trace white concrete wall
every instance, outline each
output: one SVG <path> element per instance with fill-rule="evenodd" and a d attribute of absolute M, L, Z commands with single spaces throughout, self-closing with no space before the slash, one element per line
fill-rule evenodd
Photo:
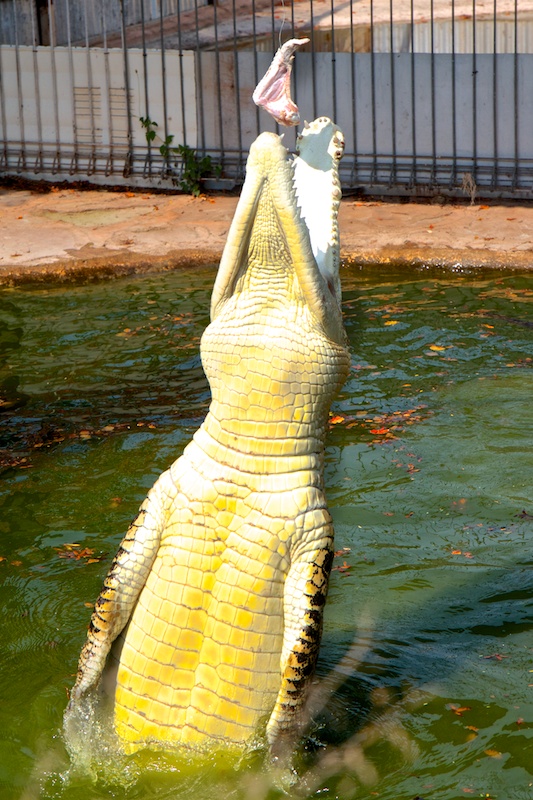
<path fill-rule="evenodd" d="M 295 74 L 295 93 L 302 119 L 310 120 L 319 115 L 334 117 L 346 136 L 346 153 L 353 153 L 356 140 L 358 153 L 367 157 L 375 152 L 389 162 L 394 151 L 399 156 L 422 155 L 443 158 L 471 158 L 475 152 L 478 158 L 515 158 L 515 128 L 521 157 L 533 158 L 533 55 L 514 56 L 510 54 L 490 55 L 447 54 L 407 53 L 392 54 L 337 53 L 333 63 L 330 53 L 316 53 L 314 72 L 311 53 L 298 53 Z M 250 100 L 255 84 L 254 53 L 238 52 L 239 94 L 237 98 L 232 53 L 221 53 L 220 60 L 224 146 L 234 148 L 238 135 L 237 99 L 240 104 L 240 137 L 246 150 L 257 134 L 256 110 Z M 216 148 L 219 138 L 215 53 L 207 53 L 202 56 L 203 101 L 207 132 L 207 146 Z M 270 60 L 269 54 L 258 53 L 258 73 L 262 75 Z M 274 129 L 273 123 L 261 112 L 261 129 Z M 515 114 L 515 64 L 517 71 L 517 101 Z M 313 100 L 313 79 L 316 83 L 316 109 Z M 336 109 L 334 103 L 333 79 L 335 73 Z M 289 145 L 293 139 L 292 132 L 286 132 Z M 453 112 L 453 89 L 455 85 L 455 116 Z M 414 79 L 414 108 L 412 89 Z"/>
<path fill-rule="evenodd" d="M 0 135 L 16 164 L 19 153 L 25 154 L 30 168 L 41 150 L 46 154 L 46 167 L 52 168 L 56 150 L 62 154 L 63 162 L 59 168 L 69 171 L 66 164 L 76 152 L 80 157 L 81 170 L 87 169 L 88 159 L 98 159 L 89 169 L 103 171 L 109 157 L 124 160 L 128 151 L 128 111 L 123 51 L 79 48 L 17 47 L 1 46 L 0 54 Z M 158 131 L 163 139 L 165 128 L 161 55 L 159 51 L 149 51 L 145 59 L 141 50 L 128 50 L 129 95 L 133 151 L 142 159 L 147 148 L 145 133 L 138 119 L 147 115 L 145 96 L 145 71 L 147 76 L 150 119 L 158 122 Z M 177 51 L 166 51 L 165 55 L 167 130 L 174 135 L 176 144 L 186 141 L 193 148 L 197 143 L 195 71 L 194 53 L 184 53 L 181 58 Z M 180 68 L 183 72 L 186 116 L 182 119 Z M 159 137 L 154 143 L 155 151 L 161 142 Z"/>

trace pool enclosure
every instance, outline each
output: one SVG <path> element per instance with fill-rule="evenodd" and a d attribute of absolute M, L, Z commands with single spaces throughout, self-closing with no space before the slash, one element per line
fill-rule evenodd
<path fill-rule="evenodd" d="M 345 191 L 378 194 L 530 197 L 533 178 L 533 64 L 533 0 L 368 0 L 340 2 L 321 0 L 234 0 L 224 3 L 184 0 L 4 0 L 0 1 L 0 172 L 12 176 L 177 189 L 190 170 L 199 164 L 206 188 L 232 188 L 242 181 L 248 147 L 261 130 L 276 128 L 273 122 L 253 105 L 250 96 L 280 43 L 292 37 L 310 37 L 310 43 L 296 56 L 293 89 L 303 120 L 326 114 L 336 120 L 346 136 L 346 154 L 341 167 Z M 286 133 L 288 147 L 294 144 L 294 130 Z M 201 161 L 208 154 L 212 165 Z"/>

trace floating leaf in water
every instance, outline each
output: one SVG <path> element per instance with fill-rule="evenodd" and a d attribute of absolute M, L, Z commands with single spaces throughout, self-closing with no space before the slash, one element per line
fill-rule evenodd
<path fill-rule="evenodd" d="M 464 712 L 472 710 L 471 709 L 471 707 L 465 707 L 467 706 L 462 707 L 455 704 L 449 704 L 448 707 L 454 714 L 458 716 L 462 716 Z"/>
<path fill-rule="evenodd" d="M 351 570 L 352 566 L 347 563 L 345 559 L 342 565 L 334 566 L 331 570 L 342 572 L 340 573 L 345 573 Z"/>
<path fill-rule="evenodd" d="M 329 422 L 330 425 L 335 425 L 345 421 L 345 417 L 344 417 L 340 415 L 335 415 L 330 417 Z"/>
<path fill-rule="evenodd" d="M 429 349 L 433 351 L 443 351 L 447 349 L 445 346 L 442 346 L 434 344 L 429 346 Z"/>
<path fill-rule="evenodd" d="M 59 558 L 76 560 L 77 561 L 83 561 L 86 563 L 96 563 L 102 560 L 105 554 L 96 557 L 94 549 L 87 547 L 81 548 L 81 545 L 76 543 L 67 543 L 60 547 L 55 548 Z"/>
<path fill-rule="evenodd" d="M 384 326 L 393 326 L 400 323 L 399 322 L 398 320 L 386 320 L 384 324 L 386 325 Z"/>
<path fill-rule="evenodd" d="M 337 557 L 342 556 L 340 555 L 345 555 L 349 552 L 351 552 L 351 548 L 349 547 L 344 547 L 334 552 L 334 556 Z"/>
<path fill-rule="evenodd" d="M 488 749 L 484 751 L 487 756 L 498 759 L 502 758 L 502 754 L 501 752 L 494 749 Z"/>

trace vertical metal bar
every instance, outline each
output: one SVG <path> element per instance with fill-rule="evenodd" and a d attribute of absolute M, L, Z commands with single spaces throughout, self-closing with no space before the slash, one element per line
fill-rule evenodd
<path fill-rule="evenodd" d="M 22 78 L 20 61 L 18 29 L 17 20 L 17 12 L 15 0 L 13 0 L 14 29 L 15 35 L 15 55 L 17 86 L 17 93 L 21 142 L 21 148 L 18 161 L 18 169 L 26 170 L 26 145 L 25 136 L 24 113 L 24 108 L 22 86 Z"/>
<path fill-rule="evenodd" d="M 123 55 L 124 75 L 124 80 L 126 96 L 127 126 L 128 152 L 126 156 L 123 172 L 124 177 L 128 177 L 132 171 L 133 161 L 133 141 L 132 116 L 129 75 L 129 65 L 127 41 L 127 36 L 126 17 L 124 9 L 124 0 L 120 0 L 121 31 Z"/>
<path fill-rule="evenodd" d="M 430 183 L 433 187 L 436 181 L 437 163 L 436 130 L 436 98 L 435 75 L 435 53 L 434 30 L 434 0 L 431 0 L 430 17 L 431 67 L 431 128 L 432 150 L 432 162 Z"/>
<path fill-rule="evenodd" d="M 67 42 L 69 61 L 69 73 L 71 88 L 72 118 L 73 153 L 69 170 L 70 174 L 75 174 L 78 170 L 78 162 L 79 146 L 77 125 L 76 118 L 75 79 L 75 75 L 73 54 L 71 37 L 70 14 L 70 8 L 69 4 L 70 0 L 65 0 L 65 7 L 67 27 Z"/>
<path fill-rule="evenodd" d="M 197 84 L 199 87 L 199 120 L 201 148 L 203 154 L 206 150 L 205 121 L 204 104 L 203 83 L 202 60 L 199 33 L 198 0 L 195 0 L 195 20 L 196 42 L 196 60 Z"/>
<path fill-rule="evenodd" d="M 357 100 L 355 64 L 356 55 L 355 50 L 354 27 L 353 19 L 354 9 L 354 0 L 350 0 L 350 36 L 351 74 L 352 102 L 351 106 L 352 116 L 352 131 L 354 156 L 353 177 L 354 182 L 357 183 L 358 169 L 358 153 L 357 130 L 356 116 Z"/>
<path fill-rule="evenodd" d="M 254 86 L 257 86 L 260 79 L 259 76 L 257 49 L 256 13 L 255 0 L 252 0 L 252 21 L 253 41 L 252 43 L 254 59 Z M 256 134 L 259 134 L 261 127 L 260 120 L 261 120 L 259 107 L 255 106 L 256 126 Z"/>
<path fill-rule="evenodd" d="M 222 106 L 222 89 L 221 82 L 220 59 L 220 54 L 218 36 L 218 25 L 217 4 L 215 1 L 213 6 L 214 12 L 214 22 L 215 44 L 215 64 L 217 95 L 218 117 L 220 142 L 221 160 L 222 164 L 224 162 L 225 154 Z"/>
<path fill-rule="evenodd" d="M 6 105 L 4 83 L 4 71 L 2 67 L 2 49 L 0 46 L 0 115 L 2 119 L 2 148 L 4 153 L 3 158 L 3 164 L 7 169 L 8 163 L 7 132 Z"/>
<path fill-rule="evenodd" d="M 179 64 L 179 82 L 180 90 L 181 110 L 183 137 L 183 144 L 187 147 L 187 135 L 186 112 L 185 90 L 184 77 L 184 56 L 182 44 L 181 27 L 181 0 L 177 0 L 177 32 L 178 42 Z"/>
<path fill-rule="evenodd" d="M 376 109 L 376 96 L 375 73 L 374 27 L 374 0 L 370 0 L 370 20 L 371 58 L 370 62 L 371 74 L 371 103 L 372 125 L 372 135 L 373 165 L 370 180 L 371 185 L 375 182 L 377 173 L 377 166 L 378 162 L 377 153 L 377 132 Z"/>
<path fill-rule="evenodd" d="M 396 108 L 395 85 L 394 45 L 394 25 L 393 0 L 389 0 L 390 10 L 390 71 L 391 93 L 391 130 L 392 152 L 392 168 L 390 176 L 390 185 L 395 184 L 397 179 L 397 151 L 396 128 Z"/>
<path fill-rule="evenodd" d="M 43 138 L 42 125 L 41 102 L 39 82 L 39 69 L 37 43 L 37 33 L 35 15 L 35 8 L 32 2 L 30 6 L 31 12 L 32 42 L 33 63 L 34 77 L 34 88 L 35 94 L 38 148 L 37 156 L 34 167 L 34 172 L 43 171 Z"/>
<path fill-rule="evenodd" d="M 54 110 L 54 119 L 56 135 L 56 151 L 53 172 L 57 171 L 61 172 L 60 122 L 59 111 L 59 103 L 55 49 L 56 43 L 56 30 L 54 12 L 54 8 L 52 0 L 48 0 L 49 32 L 50 30 L 50 50 L 53 94 Z"/>
<path fill-rule="evenodd" d="M 452 56 L 452 68 L 451 72 L 452 90 L 452 173 L 450 179 L 450 187 L 456 186 L 457 178 L 457 113 L 456 90 L 456 57 L 455 34 L 455 0 L 452 0 L 451 38 Z"/>
<path fill-rule="evenodd" d="M 70 28 L 70 0 L 65 0 L 65 16 L 67 23 L 67 39 L 68 57 L 70 84 L 71 99 L 72 105 L 72 131 L 73 151 L 69 169 L 69 174 L 74 175 L 78 170 L 78 155 L 79 151 L 78 132 L 78 126 L 76 120 L 76 96 L 74 70 L 74 56 L 72 50 L 72 38 Z"/>
<path fill-rule="evenodd" d="M 499 167 L 498 150 L 498 98 L 497 94 L 498 88 L 497 59 L 497 0 L 494 0 L 493 9 L 493 71 L 492 76 L 493 92 L 493 163 L 492 188 L 496 188 L 498 181 L 498 171 Z"/>
<path fill-rule="evenodd" d="M 333 112 L 333 119 L 337 120 L 337 93 L 336 70 L 336 60 L 335 37 L 335 17 L 334 0 L 331 0 L 331 61 L 332 65 L 331 69 L 332 73 L 332 90 Z"/>
<path fill-rule="evenodd" d="M 290 5 L 291 9 L 291 38 L 295 38 L 295 5 L 293 1 Z"/>
<path fill-rule="evenodd" d="M 474 182 L 477 182 L 477 173 L 478 169 L 477 156 L 477 52 L 476 29 L 476 0 L 472 0 L 472 107 L 473 142 L 472 153 L 472 174 Z"/>
<path fill-rule="evenodd" d="M 241 127 L 240 91 L 238 51 L 237 46 L 237 16 L 235 0 L 232 0 L 233 24 L 233 46 L 234 68 L 234 81 L 235 103 L 235 107 L 237 123 L 238 149 L 238 169 L 240 174 L 243 166 L 243 156 L 244 158 Z"/>
<path fill-rule="evenodd" d="M 2 137 L 3 159 L 3 164 L 7 169 L 8 165 L 8 148 L 7 144 L 8 138 L 7 123 L 5 103 L 4 75 L 4 71 L 2 67 L 3 53 L 1 46 L 0 48 L 0 112 L 2 124 Z"/>
<path fill-rule="evenodd" d="M 150 120 L 150 109 L 148 83 L 148 57 L 146 43 L 144 0 L 140 0 L 141 31 L 142 47 L 143 71 L 144 103 L 144 116 L 146 120 Z M 145 159 L 143 171 L 143 176 L 147 175 L 150 179 L 152 175 L 152 142 L 150 138 L 146 136 L 147 148 L 147 153 Z M 148 128 L 145 128 L 145 133 L 148 133 Z"/>
<path fill-rule="evenodd" d="M 90 115 L 91 125 L 91 155 L 87 167 L 87 174 L 91 175 L 94 171 L 96 160 L 96 131 L 94 107 L 94 103 L 91 56 L 89 42 L 89 32 L 87 6 L 87 0 L 84 0 L 85 43 L 86 51 L 88 90 L 88 95 Z"/>
<path fill-rule="evenodd" d="M 518 0 L 515 0 L 514 7 L 514 65 L 513 69 L 514 75 L 514 171 L 512 189 L 515 190 L 518 182 L 519 154 L 519 87 L 518 82 L 519 78 L 518 67 Z"/>
<path fill-rule="evenodd" d="M 301 62 L 296 58 L 293 64 L 293 84 L 294 86 L 293 93 L 294 101 L 298 107 L 298 88 L 300 71 L 304 69 L 299 66 Z M 291 11 L 291 34 L 290 38 L 295 38 L 296 34 L 295 29 L 295 3 L 290 3 Z M 297 129 L 296 127 L 294 130 L 294 141 L 296 144 Z"/>
<path fill-rule="evenodd" d="M 315 47 L 314 24 L 314 15 L 313 0 L 310 0 L 310 33 L 312 76 L 312 87 L 313 109 L 313 118 L 317 118 L 317 96 L 316 73 L 316 52 Z"/>
<path fill-rule="evenodd" d="M 165 142 L 166 148 L 164 158 L 164 173 L 166 178 L 172 171 L 169 158 L 168 143 L 169 135 L 168 120 L 167 87 L 166 86 L 166 64 L 163 19 L 163 2 L 160 2 L 159 7 L 160 8 L 159 21 L 161 64 L 162 95 L 163 103 L 164 129 Z"/>
<path fill-rule="evenodd" d="M 114 134 L 113 109 L 109 62 L 109 50 L 107 44 L 107 31 L 105 15 L 105 7 L 102 3 L 101 10 L 101 24 L 103 39 L 103 50 L 104 66 L 108 114 L 108 126 L 109 144 L 108 157 L 106 162 L 105 175 L 113 174 L 114 170 Z"/>
<path fill-rule="evenodd" d="M 412 147 L 411 186 L 415 187 L 417 183 L 417 146 L 416 123 L 416 74 L 415 41 L 414 4 L 414 0 L 411 0 L 410 8 L 411 16 L 411 92 L 411 112 L 412 116 L 411 123 Z"/>

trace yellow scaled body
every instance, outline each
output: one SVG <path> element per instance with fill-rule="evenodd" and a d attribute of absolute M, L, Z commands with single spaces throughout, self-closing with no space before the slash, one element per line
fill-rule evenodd
<path fill-rule="evenodd" d="M 324 442 L 330 403 L 347 375 L 348 360 L 338 302 L 338 273 L 330 274 L 337 257 L 336 214 L 338 199 L 337 159 L 343 138 L 329 120 L 320 119 L 308 135 L 323 138 L 323 154 L 332 176 L 327 208 L 330 242 L 323 276 L 313 252 L 322 248 L 311 238 L 298 208 L 291 165 L 278 136 L 263 134 L 251 150 L 246 181 L 213 292 L 212 320 L 201 341 L 202 362 L 213 393 L 209 414 L 182 455 L 156 482 L 121 545 L 96 606 L 66 720 L 101 683 L 111 695 L 115 729 L 127 753 L 146 745 L 186 745 L 199 749 L 218 744 L 243 744 L 253 736 L 262 720 L 268 721 L 267 736 L 272 748 L 297 730 L 306 687 L 316 661 L 333 546 L 333 531 L 323 489 Z"/>

